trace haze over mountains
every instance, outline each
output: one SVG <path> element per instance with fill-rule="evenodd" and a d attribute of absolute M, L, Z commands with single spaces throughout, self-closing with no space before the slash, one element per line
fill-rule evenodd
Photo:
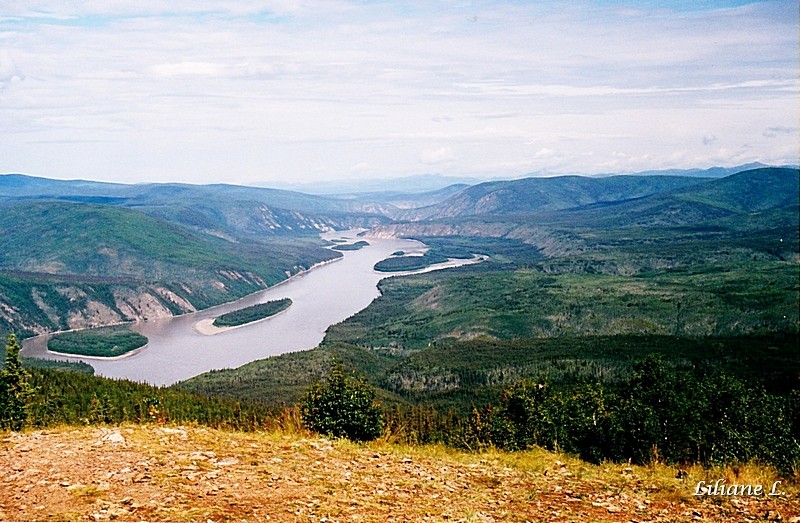
<path fill-rule="evenodd" d="M 791 256 L 797 240 L 798 169 L 769 167 L 741 171 L 723 178 L 702 178 L 694 176 L 630 175 L 603 177 L 569 176 L 486 182 L 470 186 L 455 185 L 420 193 L 385 192 L 319 196 L 283 190 L 225 185 L 146 184 L 128 185 L 96 182 L 52 180 L 20 175 L 0 175 L 0 278 L 17 278 L 0 286 L 0 320 L 8 327 L 34 315 L 25 328 L 34 332 L 185 312 L 226 301 L 272 284 L 311 265 L 340 255 L 321 245 L 317 233 L 334 229 L 363 228 L 378 236 L 451 236 L 509 238 L 523 241 L 549 256 L 593 250 L 588 231 L 640 227 L 702 227 L 756 235 L 765 230 L 778 231 L 788 239 L 780 248 L 782 256 Z M 74 288 L 58 287 L 67 280 Z"/>
<path fill-rule="evenodd" d="M 503 182 L 488 182 L 467 188 L 436 204 L 402 213 L 401 218 L 412 221 L 483 215 L 507 215 L 541 213 L 564 210 L 597 209 L 603 206 L 625 204 L 629 207 L 650 207 L 655 202 L 678 201 L 704 204 L 731 212 L 752 212 L 797 205 L 796 168 L 761 168 L 741 172 L 718 179 L 709 179 L 673 176 L 619 176 L 600 178 L 569 176 L 550 178 L 532 178 Z"/>

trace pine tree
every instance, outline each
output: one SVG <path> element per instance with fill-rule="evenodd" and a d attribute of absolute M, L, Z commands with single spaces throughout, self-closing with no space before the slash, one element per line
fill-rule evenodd
<path fill-rule="evenodd" d="M 28 413 L 28 403 L 34 392 L 30 384 L 30 375 L 22 366 L 20 358 L 20 347 L 14 334 L 10 334 L 7 339 L 5 365 L 4 369 L 0 371 L 0 428 L 8 428 L 12 430 L 19 430 L 26 424 Z"/>
<path fill-rule="evenodd" d="M 341 366 L 335 363 L 326 382 L 313 385 L 306 394 L 300 405 L 303 423 L 310 430 L 333 437 L 350 439 L 354 441 L 368 441 L 376 438 L 383 433 L 384 423 L 381 407 L 374 402 L 374 390 L 362 380 L 348 378 Z"/>

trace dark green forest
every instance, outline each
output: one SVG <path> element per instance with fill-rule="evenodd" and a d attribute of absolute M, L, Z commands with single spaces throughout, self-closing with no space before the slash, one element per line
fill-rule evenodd
<path fill-rule="evenodd" d="M 81 355 L 97 357 L 115 357 L 123 355 L 146 345 L 148 341 L 146 337 L 123 326 L 124 327 L 108 327 L 61 333 L 55 335 L 47 341 L 48 350 L 60 353 Z"/>
<path fill-rule="evenodd" d="M 334 366 L 373 389 L 387 429 L 398 442 L 439 442 L 473 450 L 492 446 L 514 450 L 536 445 L 581 456 L 587 460 L 713 464 L 751 462 L 773 465 L 788 477 L 800 475 L 800 234 L 796 169 L 758 169 L 717 180 L 624 178 L 590 181 L 578 179 L 493 182 L 460 191 L 439 204 L 405 212 L 406 222 L 392 223 L 393 233 L 418 239 L 431 248 L 425 256 L 393 256 L 375 266 L 380 270 L 408 270 L 451 258 L 486 257 L 482 263 L 436 272 L 384 279 L 379 285 L 381 294 L 369 307 L 331 328 L 318 348 L 256 361 L 239 368 L 209 372 L 168 388 L 156 388 L 74 372 L 28 367 L 34 392 L 30 405 L 28 424 L 191 421 L 252 430 L 270 424 L 316 389 Z M 36 302 L 35 296 L 47 296 L 55 308 L 79 310 L 86 303 L 64 291 L 66 280 L 45 280 L 33 287 L 28 275 L 0 275 L 0 294 L 18 300 L 39 324 L 57 324 Z M 86 278 L 69 284 L 96 297 L 112 293 L 127 282 Z M 485 197 L 498 206 L 486 213 Z"/>
<path fill-rule="evenodd" d="M 291 298 L 283 298 L 278 300 L 274 300 L 240 309 L 222 315 L 214 319 L 213 325 L 219 327 L 229 327 L 243 325 L 255 321 L 267 318 L 287 309 L 291 306 L 292 302 Z"/>
<path fill-rule="evenodd" d="M 358 241 L 353 243 L 333 245 L 332 250 L 345 251 L 351 251 L 358 250 L 364 247 L 369 245 L 369 242 L 363 241 Z"/>

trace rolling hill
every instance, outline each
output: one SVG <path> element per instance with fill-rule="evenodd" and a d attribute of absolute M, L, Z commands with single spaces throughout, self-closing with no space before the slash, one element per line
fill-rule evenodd
<path fill-rule="evenodd" d="M 476 216 L 540 215 L 557 216 L 557 211 L 601 208 L 612 205 L 625 205 L 614 209 L 614 213 L 621 209 L 653 214 L 675 213 L 667 204 L 686 202 L 704 204 L 708 210 L 717 209 L 723 213 L 754 212 L 789 206 L 797 204 L 797 169 L 767 167 L 744 171 L 722 178 L 707 178 L 668 176 L 636 176 L 630 175 L 599 178 L 568 176 L 549 178 L 528 178 L 510 181 L 488 182 L 469 187 L 436 204 L 403 212 L 396 216 L 400 221 L 419 221 L 449 219 Z"/>
<path fill-rule="evenodd" d="M 6 206 L 21 202 L 52 201 L 101 204 L 135 209 L 147 214 L 203 232 L 227 238 L 253 240 L 265 236 L 301 234 L 356 227 L 367 227 L 388 221 L 387 217 L 372 211 L 368 204 L 274 189 L 246 187 L 230 185 L 148 184 L 127 185 L 78 180 L 53 180 L 14 174 L 0 176 L 0 206 Z"/>
<path fill-rule="evenodd" d="M 519 239 L 541 248 L 546 255 L 586 252 L 584 237 L 590 230 L 595 237 L 607 229 L 641 228 L 658 229 L 662 234 L 675 234 L 674 227 L 716 228 L 720 231 L 733 231 L 787 230 L 790 238 L 798 222 L 798 168 L 759 168 L 716 179 L 622 176 L 598 179 L 572 177 L 494 182 L 471 187 L 436 205 L 408 211 L 404 220 L 374 228 L 371 233 L 380 236 L 426 237 L 435 236 L 484 236 Z"/>
<path fill-rule="evenodd" d="M 318 262 L 334 258 L 340 254 L 324 248 L 318 239 L 301 236 L 255 242 L 230 241 L 194 231 L 132 209 L 93 203 L 41 202 L 31 201 L 5 207 L 0 215 L 0 331 L 37 332 L 102 325 L 122 321 L 159 317 L 196 310 L 237 298 L 276 283 Z"/>
<path fill-rule="evenodd" d="M 798 170 L 786 168 L 765 168 L 742 172 L 694 186 L 652 195 L 648 197 L 599 204 L 538 215 L 537 222 L 565 226 L 617 228 L 635 226 L 640 227 L 701 225 L 706 227 L 721 226 L 750 229 L 768 228 L 796 223 L 800 189 Z"/>
<path fill-rule="evenodd" d="M 534 178 L 450 188 L 416 195 L 393 193 L 351 195 L 346 198 L 320 197 L 280 190 L 221 185 L 150 184 L 133 185 L 51 180 L 18 175 L 0 175 L 0 273 L 0 302 L 6 306 L 0 313 L 4 325 L 24 325 L 23 331 L 33 332 L 184 312 L 226 301 L 264 287 L 335 254 L 320 247 L 318 231 L 363 226 L 376 236 L 498 238 L 521 240 L 538 252 L 528 263 L 544 258 L 553 267 L 571 265 L 610 273 L 631 274 L 660 267 L 677 267 L 703 257 L 795 259 L 798 245 L 798 170 L 793 168 L 757 168 L 721 178 L 642 176 Z M 439 202 L 425 207 L 399 209 L 432 201 Z"/>
<path fill-rule="evenodd" d="M 398 216 L 404 220 L 413 221 L 483 215 L 525 214 L 575 208 L 592 204 L 614 202 L 642 197 L 702 183 L 703 179 L 683 177 L 645 176 L 619 176 L 604 178 L 593 178 L 577 176 L 563 176 L 551 178 L 528 178 L 510 181 L 489 182 L 469 187 L 441 202 L 424 208 L 410 210 Z"/>

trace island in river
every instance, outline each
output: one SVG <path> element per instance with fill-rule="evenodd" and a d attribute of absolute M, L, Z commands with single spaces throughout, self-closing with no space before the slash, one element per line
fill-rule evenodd
<path fill-rule="evenodd" d="M 99 358 L 117 358 L 145 346 L 149 340 L 141 334 L 130 330 L 128 326 L 113 326 L 75 331 L 63 332 L 52 336 L 47 342 L 47 347 L 50 352 L 69 356 L 78 355 Z"/>
<path fill-rule="evenodd" d="M 283 298 L 278 300 L 273 300 L 240 309 L 221 315 L 214 319 L 213 325 L 217 327 L 231 327 L 240 326 L 271 317 L 287 309 L 292 303 L 291 298 Z"/>
<path fill-rule="evenodd" d="M 338 261 L 324 264 L 295 276 L 279 284 L 236 301 L 185 315 L 139 322 L 131 325 L 131 329 L 147 337 L 149 342 L 145 348 L 119 360 L 96 360 L 87 358 L 83 360 L 94 367 L 96 374 L 107 377 L 128 379 L 159 385 L 170 385 L 210 370 L 238 367 L 255 360 L 290 352 L 312 349 L 321 342 L 329 326 L 342 321 L 365 308 L 379 295 L 377 282 L 391 275 L 373 270 L 374 265 L 399 250 L 409 253 L 423 253 L 427 248 L 419 241 L 391 238 L 369 238 L 369 245 L 355 251 L 345 251 Z M 210 336 L 202 334 L 195 326 L 204 320 L 211 324 L 214 318 L 229 312 L 256 304 L 287 297 L 292 300 L 292 306 L 267 321 L 259 321 Z M 23 341 L 23 356 L 51 359 L 64 359 L 59 355 L 49 353 L 46 346 L 48 334 Z M 323 239 L 342 239 L 352 243 L 359 240 L 358 231 L 324 233 Z M 453 260 L 425 269 L 432 270 L 472 263 L 476 260 Z"/>

